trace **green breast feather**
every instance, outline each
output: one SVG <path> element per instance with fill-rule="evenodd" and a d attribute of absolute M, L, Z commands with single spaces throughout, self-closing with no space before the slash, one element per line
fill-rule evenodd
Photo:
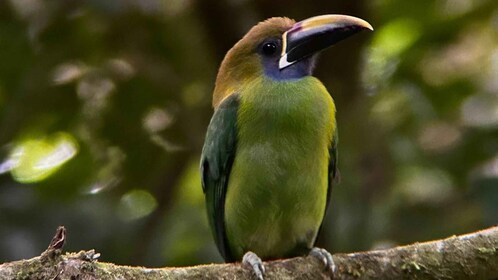
<path fill-rule="evenodd" d="M 208 213 L 218 247 L 227 261 L 239 260 L 246 251 L 251 250 L 264 259 L 295 256 L 305 253 L 312 247 L 324 216 L 332 179 L 336 173 L 336 148 L 335 107 L 329 94 L 320 82 L 311 76 L 299 80 L 282 82 L 267 79 L 254 81 L 248 84 L 234 102 L 229 98 L 223 102 L 237 107 L 235 117 L 232 109 L 217 110 L 209 127 L 201 163 Z"/>

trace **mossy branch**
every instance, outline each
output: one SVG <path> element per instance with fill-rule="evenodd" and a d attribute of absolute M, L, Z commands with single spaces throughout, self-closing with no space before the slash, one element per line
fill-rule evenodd
<path fill-rule="evenodd" d="M 392 249 L 345 254 L 335 254 L 334 258 L 337 268 L 332 279 L 498 279 L 498 226 L 480 231 L 460 236 L 455 236 L 440 240 L 397 247 Z M 252 279 L 251 272 L 243 268 L 238 264 L 213 264 L 188 267 L 154 268 L 120 266 L 110 263 L 103 263 L 96 261 L 99 256 L 94 250 L 62 254 L 61 248 L 65 240 L 65 230 L 61 227 L 57 232 L 47 250 L 37 257 L 30 259 L 11 262 L 0 265 L 0 279 L 79 279 L 83 280 L 104 279 Z M 321 263 L 315 257 L 300 257 L 291 259 L 266 262 L 266 279 L 326 279 L 331 277 L 323 271 Z"/>

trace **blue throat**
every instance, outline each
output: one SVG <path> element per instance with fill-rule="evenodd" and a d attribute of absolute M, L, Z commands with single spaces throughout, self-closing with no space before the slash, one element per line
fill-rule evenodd
<path fill-rule="evenodd" d="M 277 60 L 269 58 L 262 58 L 262 62 L 264 70 L 265 75 L 275 80 L 286 80 L 299 79 L 311 75 L 313 71 L 315 58 L 316 57 L 312 56 L 301 60 L 283 69 L 279 69 L 278 62 L 278 58 Z"/>

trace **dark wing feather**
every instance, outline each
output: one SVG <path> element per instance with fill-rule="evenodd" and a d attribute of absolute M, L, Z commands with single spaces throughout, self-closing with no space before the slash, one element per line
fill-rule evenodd
<path fill-rule="evenodd" d="M 328 178 L 328 189 L 327 193 L 326 212 L 329 206 L 331 194 L 333 185 L 339 183 L 340 179 L 340 176 L 337 164 L 338 162 L 338 152 L 337 148 L 338 140 L 338 133 L 337 128 L 332 138 L 332 142 L 331 145 L 329 149 L 329 155 Z"/>
<path fill-rule="evenodd" d="M 202 186 L 205 194 L 208 218 L 216 244 L 225 261 L 234 261 L 228 245 L 225 229 L 224 218 L 225 195 L 226 195 L 229 178 L 235 155 L 237 136 L 237 113 L 239 102 L 239 98 L 237 94 L 233 94 L 225 99 L 214 113 L 208 128 L 201 158 L 201 166 Z"/>
<path fill-rule="evenodd" d="M 329 154 L 328 177 L 328 185 L 325 211 L 322 222 L 318 231 L 319 236 L 321 232 L 323 227 L 323 220 L 325 219 L 330 203 L 331 194 L 333 185 L 338 183 L 340 179 L 339 171 L 337 166 L 338 154 L 337 146 L 338 140 L 338 134 L 336 130 L 332 138 L 331 146 L 329 148 Z"/>

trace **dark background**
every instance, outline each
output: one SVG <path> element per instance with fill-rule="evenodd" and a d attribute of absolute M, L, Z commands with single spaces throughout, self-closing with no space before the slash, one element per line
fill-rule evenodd
<path fill-rule="evenodd" d="M 253 24 L 272 16 L 286 16 L 300 20 L 311 16 L 330 13 L 342 13 L 364 18 L 374 26 L 375 33 L 363 32 L 323 53 L 316 72 L 336 101 L 338 115 L 341 182 L 333 191 L 332 201 L 319 244 L 333 252 L 366 250 L 440 238 L 476 230 L 498 223 L 498 2 L 494 0 L 349 1 L 143 0 L 70 1 L 8 0 L 0 3 L 0 263 L 35 256 L 45 249 L 58 225 L 65 225 L 68 231 L 67 250 L 95 249 L 102 254 L 101 260 L 121 264 L 155 266 L 187 265 L 220 261 L 208 228 L 198 171 L 198 162 L 206 128 L 212 113 L 210 103 L 216 71 L 225 53 Z"/>

